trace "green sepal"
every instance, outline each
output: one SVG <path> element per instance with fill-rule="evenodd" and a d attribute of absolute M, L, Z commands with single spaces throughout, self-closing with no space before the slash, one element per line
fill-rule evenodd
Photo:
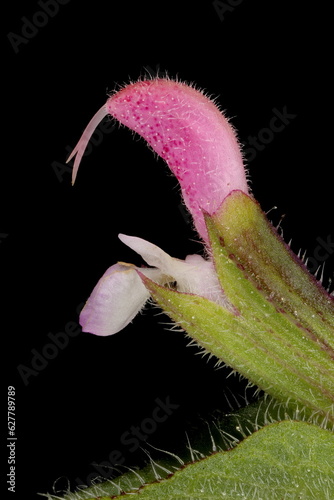
<path fill-rule="evenodd" d="M 321 419 L 334 421 L 334 377 L 333 346 L 334 330 L 332 326 L 333 316 L 333 300 L 319 285 L 276 233 L 255 201 L 243 193 L 235 190 L 224 202 L 217 214 L 206 219 L 212 255 L 219 280 L 232 307 L 225 308 L 202 297 L 179 292 L 160 286 L 143 276 L 143 281 L 155 300 L 169 316 L 187 332 L 198 344 L 272 396 L 283 402 L 292 401 L 307 408 Z"/>
<path fill-rule="evenodd" d="M 219 237 L 220 247 L 224 248 L 226 254 L 244 273 L 264 295 L 267 301 L 272 303 L 279 311 L 299 326 L 304 327 L 306 335 L 313 336 L 328 351 L 330 356 L 334 359 L 334 300 L 308 270 L 304 264 L 290 249 L 269 222 L 256 201 L 241 191 L 232 191 L 213 217 L 206 216 L 206 221 L 211 230 L 210 235 L 216 242 Z M 218 272 L 220 272 L 219 260 L 215 260 Z M 225 281 L 223 287 L 225 289 Z"/>
<path fill-rule="evenodd" d="M 334 420 L 333 406 L 334 380 L 333 366 L 328 358 L 327 352 L 320 349 L 317 343 L 309 347 L 309 341 L 305 341 L 304 357 L 299 357 L 299 351 L 295 352 L 291 345 L 287 346 L 283 336 L 275 335 L 259 322 L 234 313 L 205 298 L 195 295 L 178 292 L 159 285 L 143 276 L 143 281 L 154 299 L 167 314 L 180 326 L 186 331 L 189 336 L 207 352 L 213 354 L 220 360 L 244 376 L 263 390 L 277 399 L 286 402 L 292 400 L 306 407 L 312 412 L 319 413 L 319 418 Z M 273 315 L 280 314 L 275 309 Z M 309 354 L 311 359 L 306 359 Z"/>

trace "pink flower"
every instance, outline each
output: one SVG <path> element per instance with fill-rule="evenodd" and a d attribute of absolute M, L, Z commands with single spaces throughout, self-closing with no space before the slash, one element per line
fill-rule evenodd
<path fill-rule="evenodd" d="M 148 143 L 166 162 L 179 181 L 184 202 L 192 215 L 196 229 L 207 244 L 208 238 L 203 212 L 214 214 L 231 190 L 239 190 L 248 193 L 245 171 L 239 145 L 232 127 L 213 102 L 200 92 L 186 84 L 166 79 L 154 79 L 141 81 L 128 85 L 110 97 L 89 123 L 68 161 L 76 155 L 72 174 L 74 182 L 81 159 L 87 144 L 98 123 L 108 114 L 143 137 Z M 100 335 L 108 335 L 117 332 L 129 323 L 149 298 L 149 294 L 133 265 L 117 264 L 108 269 L 96 286 L 81 314 L 80 320 L 83 330 Z M 120 235 L 121 240 L 142 256 L 151 268 L 139 269 L 143 274 L 160 284 L 167 285 L 175 281 L 177 290 L 203 296 L 229 308 L 215 273 L 213 263 L 197 255 L 188 256 L 185 261 L 172 258 L 156 246 L 139 238 Z"/>

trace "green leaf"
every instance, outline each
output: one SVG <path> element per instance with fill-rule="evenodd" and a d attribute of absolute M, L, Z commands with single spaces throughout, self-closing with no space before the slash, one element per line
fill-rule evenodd
<path fill-rule="evenodd" d="M 214 500 L 243 498 L 271 500 L 304 499 L 331 500 L 334 496 L 334 476 L 333 472 L 334 454 L 334 434 L 309 423 L 286 421 L 269 425 L 251 435 L 230 451 L 216 453 L 206 458 L 182 467 L 165 479 L 159 478 L 159 465 L 153 463 L 151 469 L 151 477 L 145 471 L 133 472 L 109 482 L 98 485 L 98 496 L 92 496 L 89 490 L 80 492 L 80 496 L 73 494 L 72 498 L 85 500 L 91 498 L 108 499 L 140 496 L 142 500 L 194 500 L 207 499 Z"/>

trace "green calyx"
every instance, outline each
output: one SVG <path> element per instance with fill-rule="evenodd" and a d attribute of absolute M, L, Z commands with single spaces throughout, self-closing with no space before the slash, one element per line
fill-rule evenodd
<path fill-rule="evenodd" d="M 267 220 L 257 203 L 251 198 L 240 191 L 234 191 L 227 198 L 214 216 L 205 215 L 210 241 L 210 248 L 219 281 L 232 307 L 227 309 L 200 296 L 182 293 L 160 286 L 146 278 L 142 277 L 153 298 L 172 319 L 178 324 L 201 346 L 265 391 L 279 400 L 292 403 L 307 409 L 320 422 L 334 422 L 334 301 L 307 270 L 285 244 Z"/>

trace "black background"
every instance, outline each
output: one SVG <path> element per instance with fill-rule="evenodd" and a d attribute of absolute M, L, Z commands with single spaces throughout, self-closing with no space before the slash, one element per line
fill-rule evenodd
<path fill-rule="evenodd" d="M 48 341 L 48 334 L 61 332 L 70 321 L 78 322 L 77 306 L 85 300 L 106 268 L 118 260 L 141 264 L 137 257 L 117 239 L 118 232 L 147 238 L 177 258 L 202 251 L 195 234 L 181 212 L 177 184 L 162 161 L 156 159 L 145 145 L 124 128 L 113 131 L 83 160 L 75 187 L 71 187 L 69 172 L 58 178 L 51 164 L 63 162 L 91 117 L 106 100 L 106 92 L 150 72 L 164 74 L 195 83 L 217 99 L 237 129 L 242 143 L 269 125 L 274 108 L 297 115 L 249 164 L 252 190 L 265 212 L 275 206 L 279 208 L 269 214 L 276 226 L 281 221 L 287 242 L 291 237 L 293 250 L 306 249 L 312 257 L 319 239 L 333 235 L 332 132 L 332 82 L 330 74 L 329 10 L 305 2 L 253 1 L 229 2 L 234 5 L 221 20 L 211 1 L 119 2 L 71 0 L 25 44 L 19 44 L 17 54 L 6 35 L 11 32 L 21 35 L 24 15 L 30 21 L 41 8 L 36 1 L 11 3 L 4 28 L 3 99 L 5 139 L 2 144 L 0 233 L 1 273 L 3 332 L 2 364 L 6 374 L 2 397 L 5 401 L 6 385 L 17 387 L 16 498 L 37 498 L 37 493 L 53 490 L 59 491 L 94 472 L 93 464 L 107 461 L 111 451 L 119 449 L 129 466 L 144 462 L 145 452 L 131 453 L 120 441 L 121 434 L 151 416 L 157 398 L 168 398 L 179 407 L 148 441 L 169 450 L 183 438 L 187 418 L 226 405 L 223 392 L 229 370 L 214 370 L 214 362 L 195 356 L 196 348 L 188 348 L 183 334 L 167 330 L 162 316 L 155 317 L 156 310 L 149 309 L 122 332 L 106 338 L 80 333 L 38 374 L 30 376 L 26 386 L 17 371 L 18 365 L 31 366 L 32 348 L 41 353 Z M 333 257 L 326 259 L 326 283 L 333 270 Z"/>

